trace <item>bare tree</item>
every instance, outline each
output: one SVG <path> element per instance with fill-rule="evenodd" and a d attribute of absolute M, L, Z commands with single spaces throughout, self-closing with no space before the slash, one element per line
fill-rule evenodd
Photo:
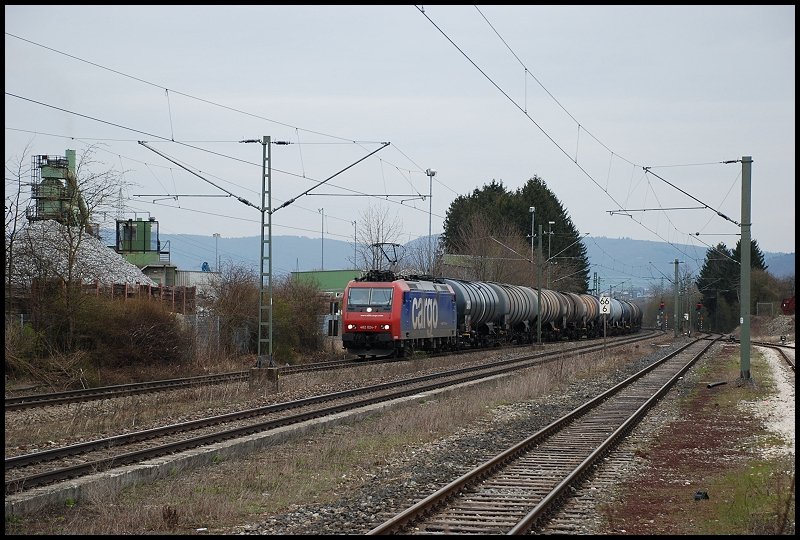
<path fill-rule="evenodd" d="M 28 155 L 32 142 L 28 142 L 23 150 L 22 157 L 9 158 L 5 165 L 6 172 L 5 183 L 5 270 L 6 279 L 5 310 L 6 315 L 10 315 L 13 309 L 14 293 L 12 286 L 16 270 L 15 265 L 14 249 L 19 229 L 24 225 L 23 220 L 24 212 L 22 203 L 27 203 L 28 197 L 23 195 L 24 185 L 23 178 L 29 178 L 30 172 Z"/>
<path fill-rule="evenodd" d="M 258 332 L 259 293 L 258 275 L 256 271 L 245 266 L 232 263 L 223 267 L 223 271 L 211 280 L 212 299 L 211 308 L 220 318 L 220 338 L 226 352 L 250 351 L 257 344 Z"/>
<path fill-rule="evenodd" d="M 87 266 L 79 260 L 82 245 L 87 234 L 98 235 L 98 223 L 96 217 L 114 215 L 113 207 L 117 191 L 126 185 L 121 172 L 107 167 L 93 158 L 98 146 L 94 145 L 84 149 L 76 162 L 74 171 L 68 169 L 63 182 L 57 186 L 47 186 L 58 193 L 59 211 L 52 216 L 58 225 L 51 227 L 33 227 L 34 223 L 47 220 L 48 214 L 39 215 L 36 211 L 28 212 L 31 222 L 15 230 L 14 248 L 10 258 L 14 263 L 14 274 L 8 278 L 10 283 L 17 281 L 30 285 L 35 282 L 42 284 L 49 283 L 50 292 L 56 292 L 60 289 L 63 315 L 68 327 L 63 345 L 69 350 L 73 342 L 76 315 L 82 286 Z M 24 202 L 28 204 L 38 202 L 30 195 L 23 195 L 21 176 L 33 172 L 33 165 L 26 171 L 20 167 L 18 188 L 13 196 L 19 209 Z M 24 258 L 26 264 L 24 270 L 20 264 Z M 32 192 L 40 186 L 32 186 Z M 38 210 L 31 205 L 29 210 Z M 7 229 L 10 220 L 7 215 Z"/>
<path fill-rule="evenodd" d="M 441 253 L 438 249 L 438 244 L 432 238 L 429 245 L 427 240 L 420 239 L 415 242 L 409 244 L 404 252 L 402 273 L 407 274 L 442 276 Z"/>
<path fill-rule="evenodd" d="M 574 292 L 580 289 L 580 285 L 583 279 L 583 266 L 574 258 L 563 258 L 563 259 L 551 261 L 548 269 L 549 273 L 548 288 L 556 290 Z"/>
<path fill-rule="evenodd" d="M 74 210 L 67 215 L 66 226 L 63 230 L 67 246 L 68 266 L 66 283 L 74 283 L 82 277 L 75 274 L 77 269 L 76 263 L 79 250 L 85 234 L 98 236 L 100 223 L 96 220 L 104 216 L 115 215 L 115 205 L 119 189 L 125 189 L 123 173 L 110 168 L 98 171 L 94 168 L 101 164 L 93 158 L 97 148 L 93 145 L 85 149 L 76 163 L 74 178 L 72 174 L 68 174 L 67 183 L 68 183 L 69 207 Z"/>
<path fill-rule="evenodd" d="M 481 214 L 472 214 L 464 225 L 458 229 L 454 243 L 457 253 L 448 256 L 448 273 L 454 277 L 484 281 L 496 281 L 505 283 L 533 285 L 536 267 L 531 261 L 530 247 L 526 240 L 509 224 L 494 226 Z"/>
<path fill-rule="evenodd" d="M 374 206 L 370 206 L 361 213 L 357 229 L 358 244 L 356 251 L 357 260 L 353 261 L 355 269 L 368 270 L 372 269 L 397 271 L 403 264 L 402 260 L 404 255 L 398 241 L 402 231 L 402 225 L 396 213 L 392 216 L 387 209 Z"/>

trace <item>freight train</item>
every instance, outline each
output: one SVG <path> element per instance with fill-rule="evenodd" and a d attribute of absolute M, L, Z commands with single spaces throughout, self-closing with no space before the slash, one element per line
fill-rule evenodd
<path fill-rule="evenodd" d="M 342 345 L 349 353 L 362 357 L 409 356 L 417 350 L 433 352 L 536 342 L 540 334 L 542 341 L 587 339 L 638 332 L 641 328 L 642 310 L 636 303 L 608 297 L 604 306 L 598 296 L 492 282 L 416 276 L 401 277 L 385 271 L 371 271 L 364 276 L 350 281 L 344 292 L 342 312 Z"/>

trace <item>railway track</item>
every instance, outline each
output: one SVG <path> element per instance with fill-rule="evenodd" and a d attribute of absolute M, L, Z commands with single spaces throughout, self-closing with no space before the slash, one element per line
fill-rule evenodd
<path fill-rule="evenodd" d="M 33 394 L 5 398 L 5 411 L 21 410 L 46 406 L 109 399 L 202 386 L 249 381 L 250 370 L 217 374 L 142 382 L 49 393 Z M 340 360 L 332 360 L 307 364 L 282 366 L 277 368 L 281 376 L 293 374 L 359 367 L 397 361 L 397 359 L 363 359 L 349 358 Z M 441 356 L 475 352 L 473 349 L 465 349 L 461 351 L 435 354 L 427 356 L 433 358 Z M 655 333 L 651 332 L 639 334 L 644 337 L 650 337 Z M 628 335 L 609 339 L 610 343 L 617 339 L 625 339 Z"/>
<path fill-rule="evenodd" d="M 751 340 L 751 346 L 756 346 L 768 348 L 777 352 L 792 371 L 795 371 L 795 346 L 782 343 L 776 343 L 760 341 L 755 341 Z M 731 335 L 727 340 L 732 343 L 740 343 L 740 340 Z"/>
<path fill-rule="evenodd" d="M 249 370 L 183 378 L 169 379 L 99 387 L 61 392 L 34 394 L 5 398 L 5 410 L 20 410 L 38 407 L 107 399 L 202 386 L 247 381 L 250 375 Z M 345 359 L 298 365 L 283 366 L 278 368 L 280 374 L 291 374 L 316 371 L 321 371 L 360 366 L 387 361 Z"/>
<path fill-rule="evenodd" d="M 751 342 L 752 345 L 768 348 L 777 352 L 792 371 L 795 371 L 795 346 L 781 345 L 764 342 Z"/>
<path fill-rule="evenodd" d="M 647 339 L 648 335 L 638 335 L 606 344 L 594 342 L 564 351 L 560 350 L 539 352 L 482 365 L 441 371 L 434 374 L 293 401 L 131 433 L 83 442 L 6 458 L 6 495 L 21 493 L 36 487 L 82 476 L 221 441 L 276 429 L 281 427 L 423 392 L 508 373 L 561 359 L 567 354 L 582 354 L 606 348 L 610 349 Z"/>
<path fill-rule="evenodd" d="M 543 534 L 586 534 L 588 521 L 593 520 L 600 522 L 597 513 L 597 497 L 614 491 L 618 486 L 620 477 L 624 477 L 637 460 L 638 451 L 634 446 L 621 450 L 617 449 L 606 457 L 589 481 L 573 492 L 563 507 L 550 520 L 545 523 L 539 532 Z M 794 372 L 794 346 L 790 346 L 760 341 L 753 341 L 754 346 L 765 347 L 777 351 L 786 364 Z M 713 383 L 708 387 L 714 387 Z"/>
<path fill-rule="evenodd" d="M 538 432 L 480 465 L 371 530 L 368 534 L 525 534 L 539 531 L 558 510 L 567 495 L 591 475 L 596 464 L 643 418 L 646 413 L 688 369 L 721 338 L 696 339 L 542 429 Z"/>

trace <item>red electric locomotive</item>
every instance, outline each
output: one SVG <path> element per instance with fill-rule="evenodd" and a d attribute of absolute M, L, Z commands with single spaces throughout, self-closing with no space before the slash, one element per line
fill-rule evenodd
<path fill-rule="evenodd" d="M 783 299 L 782 301 L 781 308 L 784 315 L 795 315 L 795 296 L 791 296 Z"/>
<path fill-rule="evenodd" d="M 456 302 L 454 292 L 450 286 L 436 279 L 410 278 L 398 278 L 387 272 L 371 272 L 364 277 L 351 281 L 345 289 L 342 314 L 342 345 L 351 353 L 360 357 L 409 356 L 416 350 L 435 351 L 454 347 L 456 342 Z"/>

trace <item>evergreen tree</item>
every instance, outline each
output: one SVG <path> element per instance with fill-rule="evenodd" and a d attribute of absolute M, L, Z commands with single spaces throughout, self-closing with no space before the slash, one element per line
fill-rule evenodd
<path fill-rule="evenodd" d="M 460 196 L 452 202 L 444 221 L 444 229 L 440 242 L 445 253 L 474 256 L 486 253 L 475 253 L 477 239 L 465 239 L 465 230 L 475 231 L 471 225 L 479 216 L 484 229 L 494 242 L 505 245 L 507 255 L 511 249 L 520 258 L 531 259 L 531 232 L 536 236 L 541 223 L 543 234 L 543 275 L 550 278 L 548 288 L 583 293 L 588 290 L 589 276 L 589 263 L 586 247 L 580 242 L 581 236 L 561 203 L 547 187 L 542 179 L 534 175 L 524 185 L 513 192 L 508 191 L 502 183 L 495 180 L 467 196 Z M 517 282 L 530 284 L 530 272 L 528 268 L 527 274 L 517 278 Z M 531 231 L 531 218 L 530 207 L 536 208 L 533 218 L 535 231 Z M 548 221 L 555 221 L 550 235 L 551 228 Z"/>
<path fill-rule="evenodd" d="M 768 267 L 765 263 L 764 256 L 760 249 L 757 240 L 751 239 L 750 265 L 752 270 L 767 270 Z M 741 262 L 741 240 L 738 240 L 734 249 L 732 255 L 737 262 Z"/>
<path fill-rule="evenodd" d="M 695 284 L 702 295 L 701 302 L 708 314 L 707 320 L 713 329 L 717 331 L 728 331 L 727 326 L 715 327 L 718 323 L 728 325 L 731 309 L 738 310 L 738 297 L 739 267 L 731 252 L 724 243 L 720 243 L 715 247 L 711 248 L 707 251 L 704 263 Z"/>
<path fill-rule="evenodd" d="M 723 242 L 707 251 L 704 264 L 695 283 L 702 295 L 702 303 L 708 314 L 707 319 L 715 331 L 731 331 L 738 323 L 740 308 L 739 302 L 741 267 L 741 239 L 732 252 Z M 778 293 L 776 291 L 778 287 L 765 274 L 767 267 L 762 253 L 756 240 L 751 240 L 751 300 L 754 306 L 760 301 L 765 302 L 776 301 Z M 751 305 L 751 313 L 755 313 Z"/>
<path fill-rule="evenodd" d="M 446 253 L 458 253 L 457 243 L 460 235 L 459 231 L 470 219 L 473 214 L 478 214 L 482 216 L 483 220 L 490 227 L 494 227 L 506 221 L 511 202 L 510 195 L 502 183 L 494 180 L 489 184 L 480 189 L 476 188 L 471 195 L 460 195 L 452 202 L 446 214 L 443 226 L 443 232 L 440 238 L 440 242 Z"/>

